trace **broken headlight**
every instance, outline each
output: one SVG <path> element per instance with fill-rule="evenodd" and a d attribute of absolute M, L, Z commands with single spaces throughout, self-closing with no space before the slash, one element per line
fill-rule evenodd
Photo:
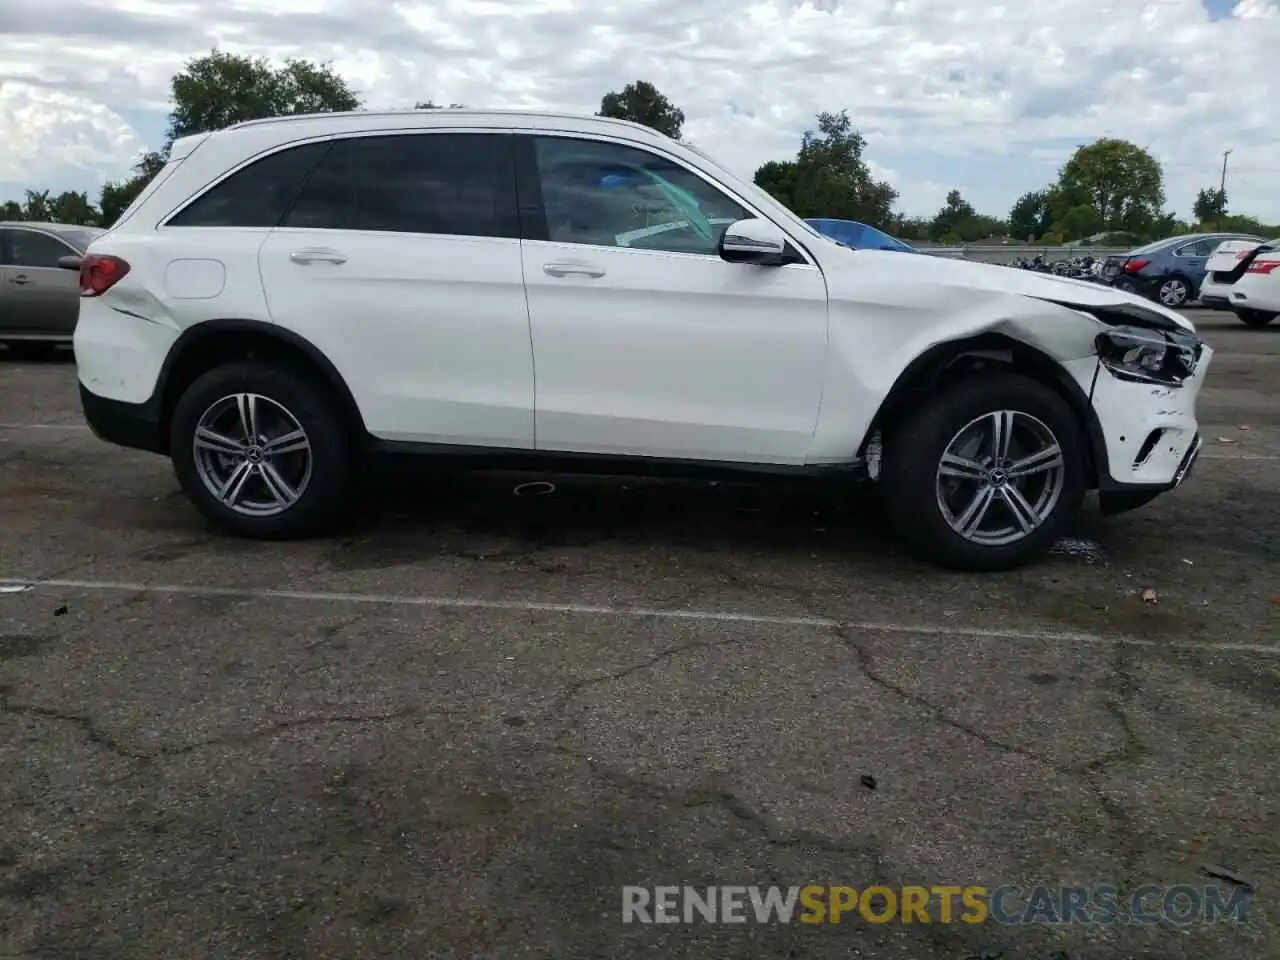
<path fill-rule="evenodd" d="M 1118 326 L 1100 333 L 1095 341 L 1100 361 L 1109 371 L 1120 379 L 1169 385 L 1177 385 L 1194 375 L 1202 350 L 1202 342 L 1193 334 L 1129 326 Z"/>

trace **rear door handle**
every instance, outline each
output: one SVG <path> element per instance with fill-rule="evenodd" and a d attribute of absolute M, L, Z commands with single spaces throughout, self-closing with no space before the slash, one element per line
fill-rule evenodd
<path fill-rule="evenodd" d="M 562 277 L 572 275 L 578 275 L 594 278 L 603 277 L 606 273 L 605 269 L 582 261 L 563 261 L 547 263 L 543 267 L 543 272 L 552 277 Z"/>
<path fill-rule="evenodd" d="M 346 263 L 347 257 L 338 251 L 322 248 L 309 248 L 295 251 L 290 254 L 290 261 L 302 265 L 306 265 L 319 262 L 335 264 Z"/>
<path fill-rule="evenodd" d="M 10 282 L 17 285 L 25 285 L 30 283 L 30 278 L 24 274 L 17 274 L 10 277 Z"/>

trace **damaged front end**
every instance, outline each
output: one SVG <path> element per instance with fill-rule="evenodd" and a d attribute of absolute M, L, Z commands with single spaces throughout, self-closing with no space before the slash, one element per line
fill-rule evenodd
<path fill-rule="evenodd" d="M 1194 408 L 1213 351 L 1186 321 L 1137 304 L 1102 307 L 1085 307 L 1062 303 L 1066 307 L 1091 316 L 1105 327 L 1093 338 L 1098 360 L 1089 397 L 1102 429 L 1108 469 L 1099 472 L 1099 500 L 1103 514 L 1114 514 L 1139 507 L 1183 483 L 1202 449 Z"/>

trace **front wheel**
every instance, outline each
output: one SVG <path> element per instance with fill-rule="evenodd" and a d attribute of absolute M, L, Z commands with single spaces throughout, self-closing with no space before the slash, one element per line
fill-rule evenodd
<path fill-rule="evenodd" d="M 891 523 L 917 554 L 952 569 L 979 571 L 1007 569 L 1021 565 L 1046 551 L 1066 530 L 1079 511 L 1086 487 L 1084 434 L 1072 409 L 1056 392 L 1037 381 L 1017 375 L 1001 374 L 965 379 L 935 393 L 890 431 L 886 437 L 881 482 Z"/>
<path fill-rule="evenodd" d="M 236 362 L 215 369 L 198 378 L 182 395 L 172 417 L 170 449 L 175 471 L 184 491 L 207 519 L 226 531 L 255 539 L 287 539 L 320 533 L 343 515 L 354 474 L 351 436 L 330 398 L 307 378 L 289 369 L 252 362 Z"/>
<path fill-rule="evenodd" d="M 1239 319 L 1248 326 L 1255 328 L 1261 328 L 1266 326 L 1274 320 L 1279 314 L 1272 312 L 1249 309 L 1239 309 L 1236 314 Z"/>

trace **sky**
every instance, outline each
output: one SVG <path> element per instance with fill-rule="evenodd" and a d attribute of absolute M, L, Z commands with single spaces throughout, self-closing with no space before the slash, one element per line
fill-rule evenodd
<path fill-rule="evenodd" d="M 1169 209 L 1187 217 L 1197 188 L 1218 185 L 1227 148 L 1229 209 L 1280 223 L 1280 7 L 1280 0 L 1054 0 L 1029 4 L 983 0 L 289 0 L 0 0 L 0 199 L 20 199 L 25 188 L 97 191 L 105 180 L 122 178 L 142 150 L 162 145 L 171 78 L 188 60 L 211 50 L 330 62 L 372 108 L 410 108 L 417 101 L 593 113 L 604 94 L 640 78 L 655 84 L 686 113 L 685 136 L 748 178 L 762 161 L 791 158 L 819 111 L 846 109 L 865 138 L 872 170 L 900 191 L 899 211 L 932 216 L 955 187 L 984 214 L 1005 215 L 1018 195 L 1050 183 L 1075 147 L 1103 136 L 1124 138 L 1150 150 L 1164 166 Z"/>

